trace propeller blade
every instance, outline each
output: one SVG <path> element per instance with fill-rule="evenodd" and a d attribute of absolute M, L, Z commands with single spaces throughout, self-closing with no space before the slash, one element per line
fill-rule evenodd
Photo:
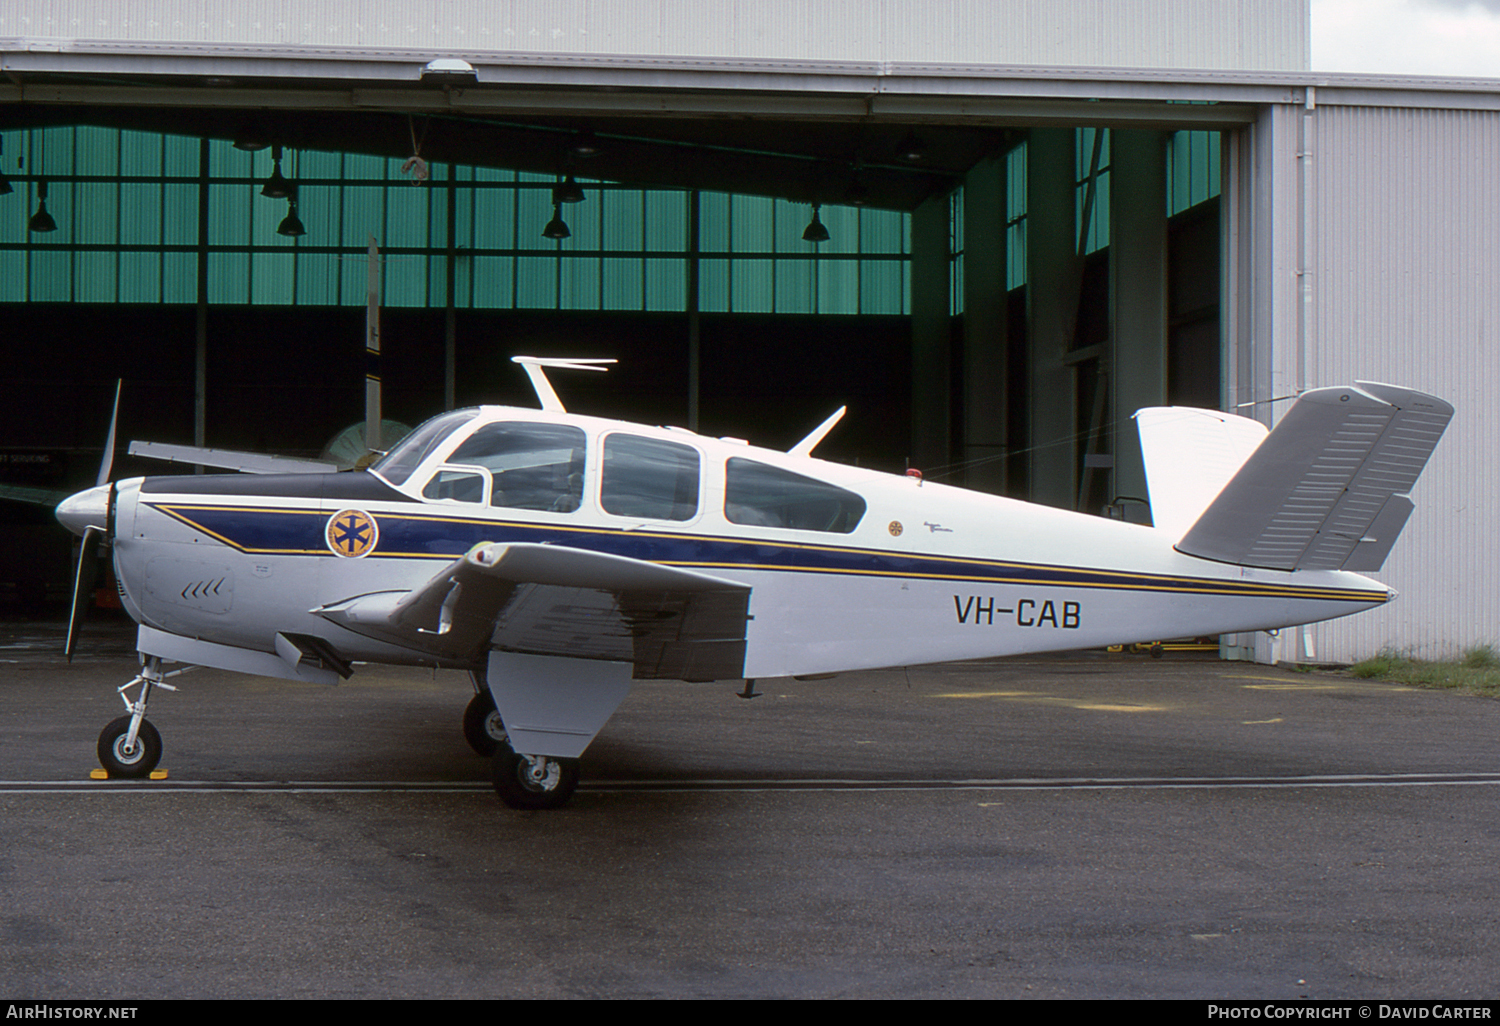
<path fill-rule="evenodd" d="M 109 481 L 112 469 L 112 463 L 116 441 L 117 420 L 123 380 L 118 378 L 110 424 L 100 469 L 95 485 L 102 485 Z"/>
<path fill-rule="evenodd" d="M 81 540 L 78 558 L 75 568 L 75 575 L 68 629 L 64 653 L 70 663 L 73 655 L 83 620 L 90 603 L 89 596 L 97 576 L 99 543 L 106 532 L 94 527 L 89 527 Z"/>
<path fill-rule="evenodd" d="M 365 433 L 366 450 L 375 452 L 380 446 L 382 410 L 381 342 L 380 337 L 380 277 L 379 250 L 376 238 L 371 234 L 368 245 L 367 270 Z"/>
<path fill-rule="evenodd" d="M 123 379 L 117 379 L 116 389 L 109 428 L 95 487 L 110 483 L 105 506 L 104 527 L 89 525 L 82 536 L 76 565 L 70 613 L 64 652 L 66 659 L 71 662 L 84 618 L 91 603 L 91 593 L 97 578 L 100 552 L 112 542 L 115 490 L 110 480 L 117 433 L 118 415 L 123 383 Z"/>

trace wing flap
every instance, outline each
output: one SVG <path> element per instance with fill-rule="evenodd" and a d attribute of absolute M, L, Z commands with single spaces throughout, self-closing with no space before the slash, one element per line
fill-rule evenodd
<path fill-rule="evenodd" d="M 483 543 L 417 589 L 361 596 L 318 609 L 323 616 L 350 629 L 458 662 L 478 662 L 490 648 L 529 654 L 631 662 L 636 679 L 728 680 L 742 675 L 750 587 L 689 570 L 570 547 L 524 543 Z"/>
<path fill-rule="evenodd" d="M 1434 450 L 1454 411 L 1451 405 L 1438 398 L 1398 386 L 1361 382 L 1356 386 L 1318 389 L 1303 394 L 1175 546 L 1180 552 L 1228 563 L 1275 569 L 1378 569 L 1410 514 L 1410 500 L 1405 498 Z"/>

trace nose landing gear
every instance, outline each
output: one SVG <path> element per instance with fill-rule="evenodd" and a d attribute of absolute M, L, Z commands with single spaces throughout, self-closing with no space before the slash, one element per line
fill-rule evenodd
<path fill-rule="evenodd" d="M 165 677 L 176 675 L 184 670 L 163 673 L 160 658 L 146 655 L 140 675 L 118 689 L 128 713 L 109 722 L 99 736 L 97 752 L 100 763 L 110 778 L 139 779 L 149 777 L 159 762 L 162 752 L 162 742 L 158 731 L 144 716 L 152 687 L 176 690 L 173 685 L 165 683 Z M 141 688 L 134 703 L 124 694 L 138 683 Z"/>
<path fill-rule="evenodd" d="M 160 760 L 162 745 L 159 733 L 149 721 L 143 719 L 137 724 L 132 738 L 132 716 L 121 716 L 110 722 L 100 734 L 97 749 L 99 761 L 110 778 L 141 778 L 149 776 Z"/>

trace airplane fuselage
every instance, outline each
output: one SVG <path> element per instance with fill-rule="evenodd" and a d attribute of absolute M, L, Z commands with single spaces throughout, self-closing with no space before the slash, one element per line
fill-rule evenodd
<path fill-rule="evenodd" d="M 123 600 L 136 621 L 163 632 L 259 652 L 274 652 L 277 632 L 320 638 L 349 661 L 477 666 L 352 630 L 319 611 L 359 596 L 416 589 L 479 544 L 519 542 L 565 546 L 700 572 L 751 587 L 742 677 L 771 677 L 1089 647 L 1156 639 L 1276 628 L 1357 612 L 1389 601 L 1391 591 L 1366 577 L 1342 571 L 1281 572 L 1223 564 L 1180 554 L 1164 531 L 666 429 L 545 411 L 487 407 L 451 418 L 373 470 L 338 474 L 173 476 L 133 479 L 114 486 L 114 557 Z M 502 442 L 475 447 L 485 432 Z"/>

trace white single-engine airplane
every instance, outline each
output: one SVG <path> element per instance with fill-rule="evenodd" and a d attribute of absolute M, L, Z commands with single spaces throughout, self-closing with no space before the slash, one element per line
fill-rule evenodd
<path fill-rule="evenodd" d="M 1245 417 L 1194 409 L 1156 408 L 1137 413 L 1155 526 L 1136 525 L 818 460 L 810 453 L 843 414 L 841 409 L 788 452 L 565 412 L 542 367 L 603 370 L 602 362 L 517 358 L 531 377 L 543 408 L 480 407 L 429 419 L 366 471 L 145 477 L 100 485 L 63 501 L 57 519 L 85 540 L 110 542 L 121 599 L 138 626 L 141 674 L 120 689 L 127 711 L 100 734 L 99 758 L 111 776 L 145 777 L 159 761 L 162 741 L 143 713 L 171 663 L 333 684 L 364 662 L 467 669 L 477 689 L 463 720 L 470 745 L 492 757 L 495 789 L 513 807 L 542 809 L 565 803 L 578 782 L 577 760 L 638 679 L 743 680 L 802 675 L 1284 627 L 1365 611 L 1395 597 L 1386 586 L 1351 571 L 1378 569 L 1413 507 L 1407 496 L 1454 411 L 1445 401 L 1406 388 L 1368 383 L 1305 392 L 1271 432 Z"/>

